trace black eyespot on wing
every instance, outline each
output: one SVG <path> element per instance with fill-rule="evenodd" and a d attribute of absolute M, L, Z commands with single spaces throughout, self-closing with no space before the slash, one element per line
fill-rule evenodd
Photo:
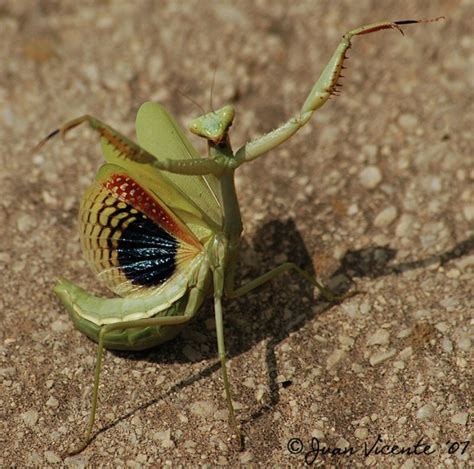
<path fill-rule="evenodd" d="M 138 214 L 136 219 L 127 225 L 123 230 L 117 244 L 117 258 L 121 269 L 126 278 L 136 285 L 151 287 L 162 284 L 172 276 L 176 269 L 176 258 L 178 243 L 176 239 L 144 215 Z"/>

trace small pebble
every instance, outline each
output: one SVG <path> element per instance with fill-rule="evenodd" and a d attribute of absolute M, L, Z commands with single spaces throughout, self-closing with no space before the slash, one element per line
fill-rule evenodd
<path fill-rule="evenodd" d="M 435 328 L 439 331 L 444 334 L 449 330 L 449 325 L 445 322 L 441 321 L 435 325 Z"/>
<path fill-rule="evenodd" d="M 26 213 L 24 213 L 19 215 L 17 219 L 17 227 L 20 232 L 25 233 L 31 230 L 37 226 L 37 222 L 35 218 L 34 218 L 30 215 Z"/>
<path fill-rule="evenodd" d="M 423 394 L 426 390 L 426 385 L 419 385 L 413 392 L 414 393 L 412 394 L 419 395 Z"/>
<path fill-rule="evenodd" d="M 414 465 L 416 464 L 414 459 L 407 459 L 400 467 L 400 469 L 413 469 L 417 466 Z"/>
<path fill-rule="evenodd" d="M 355 437 L 359 439 L 360 440 L 364 440 L 367 438 L 368 434 L 368 429 L 363 427 L 361 428 L 357 428 L 354 433 Z"/>
<path fill-rule="evenodd" d="M 344 335 L 339 335 L 338 339 L 342 346 L 349 348 L 353 346 L 354 344 L 354 339 L 351 337 Z"/>
<path fill-rule="evenodd" d="M 378 352 L 373 354 L 369 359 L 370 364 L 373 366 L 377 365 L 388 359 L 392 357 L 396 354 L 396 350 L 395 349 L 391 349 L 385 352 Z"/>
<path fill-rule="evenodd" d="M 37 422 L 39 417 L 39 413 L 36 410 L 32 409 L 28 411 L 21 414 L 21 417 L 26 425 L 30 427 L 34 427 L 35 426 Z"/>
<path fill-rule="evenodd" d="M 469 336 L 465 335 L 463 337 L 459 338 L 456 342 L 456 346 L 462 350 L 466 352 L 467 352 L 470 350 L 471 346 L 471 340 Z"/>
<path fill-rule="evenodd" d="M 373 222 L 374 226 L 379 227 L 385 227 L 389 225 L 396 219 L 398 212 L 396 206 L 390 206 L 385 208 L 377 214 Z"/>
<path fill-rule="evenodd" d="M 175 448 L 176 445 L 175 444 L 173 440 L 169 439 L 170 440 L 163 440 L 161 444 L 163 448 Z"/>
<path fill-rule="evenodd" d="M 339 438 L 336 443 L 336 447 L 339 448 L 346 448 L 350 447 L 350 443 L 345 439 L 343 438 Z"/>
<path fill-rule="evenodd" d="M 321 441 L 322 440 L 325 438 L 325 435 L 323 431 L 319 429 L 316 429 L 311 432 L 311 436 L 314 438 L 316 438 Z"/>
<path fill-rule="evenodd" d="M 171 430 L 169 427 L 167 430 L 159 432 L 154 432 L 152 436 L 153 439 L 161 442 L 161 446 L 164 448 L 170 448 L 174 447 L 174 443 L 171 439 Z"/>
<path fill-rule="evenodd" d="M 443 349 L 446 353 L 451 353 L 453 349 L 453 345 L 451 341 L 451 340 L 446 337 L 444 337 L 441 341 L 441 345 Z"/>
<path fill-rule="evenodd" d="M 459 366 L 461 368 L 466 368 L 468 365 L 467 360 L 462 357 L 457 357 L 456 362 L 457 366 Z"/>
<path fill-rule="evenodd" d="M 47 400 L 46 404 L 48 407 L 57 408 L 59 405 L 59 401 L 54 397 L 52 396 Z"/>
<path fill-rule="evenodd" d="M 69 327 L 68 323 L 64 321 L 58 319 L 51 323 L 51 328 L 54 332 L 61 333 L 65 332 Z"/>
<path fill-rule="evenodd" d="M 0 263 L 9 264 L 11 261 L 11 257 L 9 253 L 7 252 L 0 252 Z"/>
<path fill-rule="evenodd" d="M 414 130 L 418 125 L 419 121 L 416 115 L 409 113 L 404 113 L 399 116 L 398 122 L 401 127 L 405 130 Z"/>
<path fill-rule="evenodd" d="M 454 268 L 451 269 L 450 269 L 446 272 L 446 276 L 451 279 L 455 279 L 460 277 L 461 273 L 458 269 Z"/>
<path fill-rule="evenodd" d="M 281 351 L 284 352 L 290 352 L 291 350 L 291 348 L 289 344 L 287 343 L 283 343 L 281 347 Z"/>
<path fill-rule="evenodd" d="M 459 305 L 459 301 L 457 298 L 451 297 L 446 297 L 440 301 L 440 304 L 449 311 L 451 311 Z"/>
<path fill-rule="evenodd" d="M 80 455 L 68 456 L 64 465 L 64 467 L 70 467 L 74 469 L 85 469 L 88 467 L 90 467 L 89 462 L 89 457 L 85 455 L 81 454 Z"/>
<path fill-rule="evenodd" d="M 247 464 L 253 461 L 253 454 L 248 451 L 244 451 L 246 452 L 240 453 L 240 457 L 239 457 L 241 465 L 242 464 Z"/>
<path fill-rule="evenodd" d="M 0 377 L 4 378 L 13 377 L 16 373 L 16 368 L 14 367 L 9 367 L 5 368 L 0 368 Z"/>
<path fill-rule="evenodd" d="M 214 415 L 216 411 L 216 410 L 212 402 L 206 401 L 196 401 L 198 402 L 194 402 L 191 406 L 191 412 L 196 415 L 204 417 L 209 417 Z"/>
<path fill-rule="evenodd" d="M 377 331 L 368 338 L 367 345 L 371 346 L 376 345 L 385 345 L 389 343 L 389 339 L 390 335 L 388 331 L 385 329 L 378 329 Z"/>
<path fill-rule="evenodd" d="M 331 369 L 332 368 L 344 357 L 345 353 L 345 351 L 340 349 L 337 349 L 330 354 L 327 360 L 327 369 Z"/>
<path fill-rule="evenodd" d="M 389 245 L 391 240 L 390 237 L 389 237 L 384 234 L 378 233 L 380 234 L 376 234 L 373 238 L 373 243 L 377 246 L 387 246 Z"/>
<path fill-rule="evenodd" d="M 396 226 L 395 233 L 397 237 L 406 237 L 410 236 L 413 232 L 414 228 L 415 216 L 408 214 L 402 214 Z"/>
<path fill-rule="evenodd" d="M 350 216 L 356 215 L 359 212 L 359 208 L 357 204 L 352 204 L 348 207 L 347 211 L 347 215 Z"/>
<path fill-rule="evenodd" d="M 139 415 L 135 415 L 131 420 L 131 424 L 136 427 L 141 426 L 141 419 Z"/>
<path fill-rule="evenodd" d="M 373 189 L 379 185 L 382 180 L 382 174 L 380 170 L 377 166 L 366 166 L 359 174 L 359 180 L 362 186 L 368 189 Z"/>
<path fill-rule="evenodd" d="M 463 212 L 464 216 L 467 221 L 473 221 L 474 219 L 474 204 L 465 204 L 463 208 Z"/>
<path fill-rule="evenodd" d="M 64 198 L 63 204 L 63 208 L 66 212 L 67 211 L 71 210 L 74 206 L 76 202 L 76 197 L 72 196 L 68 196 Z"/>
<path fill-rule="evenodd" d="M 441 221 L 437 222 L 433 222 L 427 223 L 422 226 L 422 232 L 420 236 L 420 239 L 423 249 L 428 249 L 434 246 L 438 243 L 444 238 L 449 236 L 449 231 L 447 227 L 444 222 Z"/>
<path fill-rule="evenodd" d="M 357 304 L 355 303 L 349 303 L 347 302 L 341 305 L 343 312 L 352 318 L 355 318 L 357 314 Z M 332 286 L 332 282 L 328 282 L 328 284 Z"/>
<path fill-rule="evenodd" d="M 362 148 L 362 153 L 371 159 L 375 158 L 377 155 L 378 149 L 376 145 L 372 144 L 364 144 Z"/>
<path fill-rule="evenodd" d="M 250 378 L 243 379 L 245 380 L 241 383 L 245 386 L 252 389 L 255 388 L 255 382 L 253 378 L 249 377 Z"/>
<path fill-rule="evenodd" d="M 397 335 L 397 338 L 405 338 L 411 335 L 412 332 L 410 328 L 404 328 L 406 329 L 402 329 Z"/>
<path fill-rule="evenodd" d="M 415 310 L 414 317 L 417 319 L 421 319 L 431 317 L 431 311 L 430 311 L 427 309 L 420 309 L 416 311 Z"/>
<path fill-rule="evenodd" d="M 58 201 L 57 198 L 50 194 L 48 191 L 44 190 L 41 194 L 43 200 L 46 205 L 52 207 L 56 206 Z"/>
<path fill-rule="evenodd" d="M 455 263 L 458 269 L 462 270 L 462 271 L 466 270 L 471 267 L 474 267 L 474 254 L 472 254 L 472 255 L 464 257 L 456 261 Z"/>
<path fill-rule="evenodd" d="M 61 459 L 55 452 L 51 451 L 45 451 L 44 454 L 45 458 L 49 464 L 57 464 L 61 462 Z"/>
<path fill-rule="evenodd" d="M 417 410 L 416 414 L 416 418 L 420 420 L 430 419 L 433 416 L 434 412 L 434 407 L 430 404 L 426 404 Z"/>
<path fill-rule="evenodd" d="M 468 412 L 459 412 L 461 413 L 457 413 L 451 418 L 451 422 L 457 424 L 463 425 L 463 426 L 467 425 L 469 414 Z"/>

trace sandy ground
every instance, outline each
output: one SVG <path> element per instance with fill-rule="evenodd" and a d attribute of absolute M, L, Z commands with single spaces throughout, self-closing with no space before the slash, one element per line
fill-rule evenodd
<path fill-rule="evenodd" d="M 467 467 L 471 456 L 473 379 L 471 347 L 474 279 L 473 36 L 473 1 L 357 1 L 256 2 L 58 1 L 1 1 L 0 6 L 0 164 L 0 267 L 1 271 L 0 466 L 162 466 L 219 465 L 361 467 Z M 201 112 L 182 92 L 208 109 L 214 71 L 213 105 L 234 104 L 238 112 L 231 137 L 236 146 L 277 126 L 298 109 L 344 31 L 377 20 L 446 16 L 445 22 L 405 27 L 405 37 L 391 30 L 355 39 L 341 96 L 331 100 L 297 136 L 267 157 L 241 168 L 237 180 L 244 226 L 240 279 L 250 279 L 286 260 L 292 260 L 330 284 L 366 292 L 336 305 L 328 305 L 303 281 L 289 274 L 237 301 L 225 302 L 225 326 L 232 384 L 246 446 L 240 453 L 227 424 L 222 382 L 218 364 L 211 304 L 205 304 L 201 318 L 173 342 L 144 353 L 108 353 L 105 361 L 94 440 L 81 455 L 65 458 L 61 455 L 81 437 L 87 419 L 96 345 L 76 330 L 52 292 L 55 276 L 64 275 L 94 291 L 103 292 L 80 256 L 77 221 L 78 202 L 102 160 L 93 133 L 79 128 L 65 145 L 58 139 L 35 155 L 31 147 L 60 123 L 88 112 L 132 136 L 138 106 L 147 99 L 161 102 L 183 123 Z M 310 452 L 312 441 L 333 449 L 329 456 Z M 396 444 L 419 454 L 386 454 Z M 336 454 L 349 446 L 355 454 Z"/>

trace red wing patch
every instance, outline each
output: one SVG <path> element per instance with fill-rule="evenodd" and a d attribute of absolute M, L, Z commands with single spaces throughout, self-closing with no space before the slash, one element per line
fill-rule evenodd
<path fill-rule="evenodd" d="M 179 222 L 171 217 L 167 211 L 161 206 L 158 201 L 129 176 L 124 174 L 114 174 L 102 185 L 116 197 L 141 212 L 171 234 L 189 244 L 197 247 L 201 247 L 199 241 L 187 230 L 183 228 Z"/>

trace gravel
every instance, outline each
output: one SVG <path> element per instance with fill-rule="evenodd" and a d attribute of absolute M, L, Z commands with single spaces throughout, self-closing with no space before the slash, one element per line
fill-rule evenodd
<path fill-rule="evenodd" d="M 473 451 L 449 453 L 446 443 L 469 441 L 472 433 L 472 368 L 474 256 L 473 79 L 472 1 L 411 1 L 357 2 L 304 1 L 292 3 L 272 1 L 99 2 L 7 0 L 0 7 L 0 265 L 0 467 L 303 467 L 313 437 L 332 448 L 371 445 L 380 434 L 389 445 L 415 445 L 421 436 L 437 449 L 434 455 L 355 454 L 351 457 L 318 455 L 314 467 L 469 467 Z M 99 295 L 109 294 L 88 270 L 79 248 L 77 214 L 81 197 L 102 163 L 96 136 L 84 127 L 72 130 L 64 143 L 57 137 L 33 155 L 30 148 L 64 121 L 87 113 L 97 116 L 133 139 L 135 112 L 144 100 L 162 101 L 181 125 L 202 111 L 231 102 L 237 108 L 231 138 L 235 147 L 278 126 L 297 111 L 343 33 L 353 27 L 382 18 L 427 18 L 445 14 L 445 22 L 404 26 L 404 37 L 390 30 L 355 38 L 340 95 L 316 112 L 311 122 L 277 151 L 238 169 L 236 184 L 245 228 L 237 284 L 257 277 L 281 262 L 295 262 L 341 294 L 359 292 L 332 305 L 322 299 L 312 286 L 294 273 L 287 273 L 239 299 L 225 299 L 225 339 L 233 397 L 246 443 L 242 452 L 230 428 L 217 352 L 212 300 L 202 306 L 202 315 L 175 340 L 142 353 L 105 353 L 93 442 L 79 455 L 65 458 L 64 453 L 80 441 L 88 418 L 97 345 L 78 332 L 51 290 L 57 277 L 64 276 Z M 291 437 L 302 440 L 302 453 L 292 454 L 287 447 Z M 206 146 L 192 139 L 202 153 Z"/>

